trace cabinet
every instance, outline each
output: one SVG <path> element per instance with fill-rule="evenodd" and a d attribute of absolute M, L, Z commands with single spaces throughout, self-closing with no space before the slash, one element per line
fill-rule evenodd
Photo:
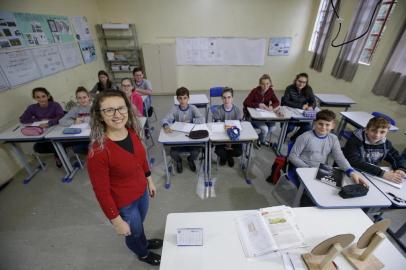
<path fill-rule="evenodd" d="M 127 77 L 132 78 L 132 70 L 136 67 L 142 67 L 140 55 L 140 49 L 138 43 L 135 26 L 134 24 L 110 24 L 101 24 L 97 25 L 97 29 L 105 64 L 112 77 L 111 80 L 116 83 L 120 83 L 121 79 Z"/>

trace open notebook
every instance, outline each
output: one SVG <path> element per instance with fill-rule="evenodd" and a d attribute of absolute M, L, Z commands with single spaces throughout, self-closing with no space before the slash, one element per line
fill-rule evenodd
<path fill-rule="evenodd" d="M 275 206 L 244 214 L 240 216 L 236 219 L 237 229 L 244 253 L 248 257 L 257 257 L 274 251 L 298 248 L 306 246 L 303 235 L 300 231 L 298 226 L 295 222 L 294 215 L 292 211 L 292 208 L 284 206 Z"/>

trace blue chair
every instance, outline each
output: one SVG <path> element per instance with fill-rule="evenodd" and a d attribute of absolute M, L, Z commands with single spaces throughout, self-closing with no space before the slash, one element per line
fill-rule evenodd
<path fill-rule="evenodd" d="M 375 117 L 381 117 L 387 120 L 392 126 L 396 126 L 396 121 L 389 116 L 383 113 L 379 112 L 372 112 L 371 114 Z"/>
<path fill-rule="evenodd" d="M 222 94 L 224 87 L 213 87 L 211 88 L 210 89 L 210 110 L 213 114 L 213 112 L 217 105 L 212 105 L 212 98 L 215 97 L 221 97 L 222 95 Z"/>

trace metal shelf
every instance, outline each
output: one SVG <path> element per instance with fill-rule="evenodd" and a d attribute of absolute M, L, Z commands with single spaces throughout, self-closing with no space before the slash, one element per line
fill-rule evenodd
<path fill-rule="evenodd" d="M 125 35 L 123 36 L 105 36 L 101 38 L 108 40 L 106 39 L 111 40 L 132 40 L 134 39 L 133 36 L 128 36 L 130 35 L 126 36 Z"/>

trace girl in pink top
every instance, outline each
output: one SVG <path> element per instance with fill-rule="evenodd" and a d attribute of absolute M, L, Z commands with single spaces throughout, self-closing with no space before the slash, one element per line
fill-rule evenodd
<path fill-rule="evenodd" d="M 131 79 L 127 78 L 123 78 L 121 82 L 121 86 L 122 90 L 126 95 L 129 100 L 136 108 L 134 111 L 138 117 L 144 116 L 143 115 L 143 101 L 141 95 L 138 94 L 134 89 Z"/>

